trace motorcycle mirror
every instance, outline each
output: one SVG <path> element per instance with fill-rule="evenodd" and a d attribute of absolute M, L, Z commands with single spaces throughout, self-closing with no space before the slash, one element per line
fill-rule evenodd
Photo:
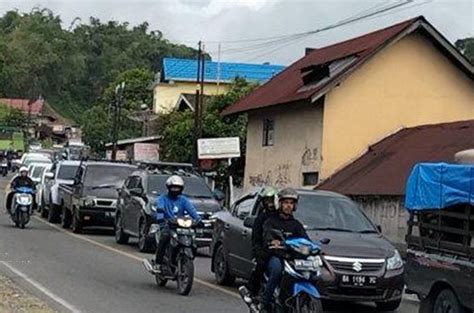
<path fill-rule="evenodd" d="M 322 238 L 320 241 L 320 243 L 325 245 L 329 244 L 331 240 L 328 238 Z"/>

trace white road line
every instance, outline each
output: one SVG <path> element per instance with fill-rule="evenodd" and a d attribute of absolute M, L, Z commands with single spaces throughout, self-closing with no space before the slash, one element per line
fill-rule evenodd
<path fill-rule="evenodd" d="M 141 262 L 144 258 L 140 257 L 128 252 L 113 247 L 99 242 L 89 238 L 82 235 L 78 235 L 70 232 L 56 225 L 50 223 L 36 216 L 33 216 L 36 220 L 53 228 L 67 235 L 87 242 L 94 245 L 102 248 L 109 251 L 119 254 L 134 260 Z M 240 295 L 236 292 L 220 287 L 208 282 L 198 278 L 194 278 L 194 281 L 197 283 L 207 287 L 216 291 L 218 291 L 233 297 L 240 299 Z"/>
<path fill-rule="evenodd" d="M 73 313 L 81 313 L 81 311 L 71 304 L 57 295 L 52 292 L 44 286 L 38 282 L 29 277 L 25 274 L 11 265 L 4 261 L 0 261 L 0 262 L 12 272 L 27 282 L 40 291 L 45 295 Z"/>

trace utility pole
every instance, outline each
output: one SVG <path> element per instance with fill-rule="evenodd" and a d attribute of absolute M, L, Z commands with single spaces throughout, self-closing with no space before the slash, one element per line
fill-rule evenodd
<path fill-rule="evenodd" d="M 201 70 L 201 65 L 202 47 L 202 43 L 203 42 L 199 41 L 198 46 L 197 66 L 196 87 L 195 101 L 194 120 L 194 126 L 195 130 L 194 137 L 194 162 L 196 166 L 199 162 L 198 157 L 197 140 L 201 137 L 201 130 L 200 126 L 201 124 L 199 110 L 200 112 L 200 92 Z"/>
<path fill-rule="evenodd" d="M 122 103 L 122 98 L 123 92 L 125 88 L 125 82 L 123 82 L 116 86 L 115 91 L 115 96 L 113 100 L 112 99 L 113 117 L 113 122 L 112 135 L 113 147 L 111 157 L 112 160 L 116 160 L 117 149 L 118 133 L 120 128 L 119 126 L 120 122 L 120 118 Z"/>

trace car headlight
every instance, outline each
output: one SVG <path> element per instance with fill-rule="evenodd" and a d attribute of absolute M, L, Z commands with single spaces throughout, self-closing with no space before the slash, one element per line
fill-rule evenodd
<path fill-rule="evenodd" d="M 397 249 L 395 252 L 393 256 L 387 259 L 387 270 L 395 270 L 399 269 L 403 267 L 403 261 Z"/>
<path fill-rule="evenodd" d="M 95 197 L 88 196 L 83 199 L 83 205 L 86 207 L 90 207 L 95 205 Z"/>
<path fill-rule="evenodd" d="M 177 221 L 177 223 L 179 227 L 188 228 L 192 226 L 192 222 L 194 222 L 190 219 L 186 219 L 178 218 Z"/>

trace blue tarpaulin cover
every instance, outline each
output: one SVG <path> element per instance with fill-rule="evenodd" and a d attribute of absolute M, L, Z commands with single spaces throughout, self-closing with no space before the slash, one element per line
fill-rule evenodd
<path fill-rule="evenodd" d="M 469 204 L 474 205 L 474 165 L 449 164 L 445 163 L 420 163 L 415 165 L 407 181 L 405 197 L 405 207 L 409 210 L 425 210 L 440 209 L 457 204 Z"/>

